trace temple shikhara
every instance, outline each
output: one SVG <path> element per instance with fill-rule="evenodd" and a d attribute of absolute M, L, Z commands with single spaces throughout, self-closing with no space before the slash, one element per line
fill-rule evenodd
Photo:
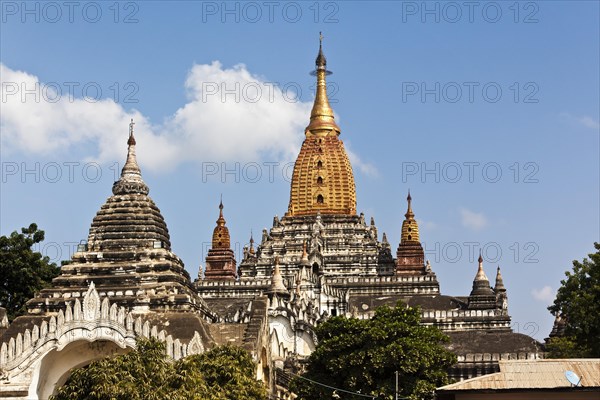
<path fill-rule="evenodd" d="M 150 195 L 136 160 L 136 140 L 132 123 L 129 130 L 126 161 L 119 180 L 112 186 L 112 193 L 92 220 L 86 245 L 81 245 L 49 289 L 44 289 L 27 303 L 28 313 L 9 324 L 6 318 L 0 323 L 1 347 L 0 397 L 19 399 L 46 399 L 69 378 L 70 370 L 111 354 L 122 353 L 135 346 L 136 337 L 155 337 L 166 344 L 167 353 L 175 359 L 202 352 L 218 344 L 232 343 L 247 349 L 256 360 L 256 378 L 264 381 L 274 398 L 291 398 L 286 386 L 292 374 L 298 373 L 317 344 L 314 327 L 332 315 L 370 319 L 376 307 L 401 302 L 421 308 L 422 324 L 435 325 L 451 338 L 448 348 L 458 356 L 458 362 L 449 372 L 452 379 L 460 380 L 499 371 L 499 360 L 540 359 L 540 344 L 529 336 L 512 332 L 507 293 L 499 266 L 490 282 L 482 256 L 473 267 L 473 290 L 464 296 L 442 295 L 434 267 L 425 259 L 418 224 L 418 193 L 407 194 L 405 219 L 397 223 L 400 236 L 398 245 L 390 243 L 385 233 L 381 236 L 372 217 L 368 223 L 358 209 L 353 172 L 326 91 L 327 61 L 320 45 L 315 70 L 317 89 L 304 140 L 294 167 L 287 211 L 257 238 L 251 237 L 240 261 L 233 256 L 227 222 L 227 204 L 214 205 L 216 221 L 209 250 L 198 278 L 192 281 L 181 259 L 172 252 L 167 224 Z M 273 204 L 274 211 L 283 209 L 284 205 Z"/>

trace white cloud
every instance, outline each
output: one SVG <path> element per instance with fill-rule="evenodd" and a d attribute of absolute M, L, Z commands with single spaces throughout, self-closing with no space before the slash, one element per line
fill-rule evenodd
<path fill-rule="evenodd" d="M 586 116 L 584 116 L 579 118 L 578 117 L 577 121 L 584 126 L 593 129 L 600 129 L 600 122 L 596 120 L 595 121 L 592 117 Z"/>
<path fill-rule="evenodd" d="M 473 230 L 478 231 L 486 227 L 488 224 L 487 218 L 485 217 L 483 213 L 477 213 L 469 210 L 465 208 L 461 208 L 460 211 L 461 217 L 461 221 L 463 226 Z"/>
<path fill-rule="evenodd" d="M 543 288 L 539 289 L 532 289 L 531 293 L 534 299 L 543 302 L 547 304 L 551 304 L 554 300 L 555 296 L 554 290 L 549 286 L 544 286 Z"/>
<path fill-rule="evenodd" d="M 3 108 L 0 119 L 3 151 L 16 151 L 45 156 L 61 152 L 65 153 L 74 148 L 81 152 L 82 146 L 92 145 L 93 151 L 80 157 L 101 162 L 119 160 L 123 157 L 130 118 L 134 118 L 139 160 L 143 168 L 157 170 L 173 168 L 183 162 L 230 161 L 288 161 L 296 158 L 310 114 L 311 102 L 300 102 L 273 85 L 251 73 L 241 64 L 228 69 L 216 61 L 209 64 L 195 65 L 190 69 L 185 84 L 188 102 L 159 124 L 154 124 L 138 110 L 127 110 L 109 98 L 94 102 L 87 99 L 56 95 L 52 87 L 39 81 L 38 77 L 26 72 L 13 70 L 0 62 Z M 352 162 L 368 176 L 373 168 L 351 153 Z M 38 102 L 30 95 L 22 100 L 22 87 L 29 89 L 42 87 Z"/>
<path fill-rule="evenodd" d="M 378 176 L 379 173 L 376 167 L 370 163 L 364 162 L 351 150 L 346 143 L 345 149 L 351 164 L 353 168 L 358 168 L 361 172 L 367 176 L 374 177 Z"/>
<path fill-rule="evenodd" d="M 434 230 L 438 228 L 438 224 L 434 222 L 420 219 L 418 221 L 419 227 L 423 230 Z"/>
<path fill-rule="evenodd" d="M 596 130 L 600 129 L 600 122 L 597 120 L 589 116 L 575 116 L 569 113 L 561 113 L 560 116 L 565 119 L 576 123 L 584 127 Z"/>

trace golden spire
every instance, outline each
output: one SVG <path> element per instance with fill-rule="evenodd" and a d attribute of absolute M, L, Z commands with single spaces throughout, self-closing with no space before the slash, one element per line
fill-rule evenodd
<path fill-rule="evenodd" d="M 352 168 L 342 142 L 338 137 L 340 130 L 335 121 L 327 96 L 325 76 L 329 73 L 326 69 L 326 62 L 321 43 L 318 56 L 316 60 L 317 91 L 310 119 L 310 123 L 305 132 L 306 136 L 295 164 L 291 185 L 290 200 L 286 216 L 316 215 L 319 211 L 323 215 L 356 215 L 356 192 Z"/>
<path fill-rule="evenodd" d="M 411 207 L 412 198 L 409 190 L 408 194 L 407 199 L 408 206 L 405 215 L 405 219 L 402 224 L 401 243 L 407 242 L 419 242 L 419 231 L 417 222 L 414 218 L 414 214 Z"/>
<path fill-rule="evenodd" d="M 219 217 L 216 222 L 217 225 L 213 231 L 212 244 L 212 249 L 230 249 L 230 236 L 228 228 L 225 226 L 226 222 L 223 215 L 223 209 L 222 196 L 219 206 Z"/>
<path fill-rule="evenodd" d="M 317 76 L 316 94 L 310 118 L 310 122 L 305 132 L 309 133 L 326 135 L 333 131 L 339 136 L 340 130 L 334 119 L 334 114 L 328 100 L 327 91 L 326 75 L 330 75 L 332 73 L 326 69 L 326 60 L 322 48 L 322 44 L 323 36 L 320 31 L 320 41 L 319 52 L 316 61 L 316 70 L 310 73 Z"/>

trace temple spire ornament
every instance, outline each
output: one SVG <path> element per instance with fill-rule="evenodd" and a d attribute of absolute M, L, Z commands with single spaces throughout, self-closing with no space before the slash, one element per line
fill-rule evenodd
<path fill-rule="evenodd" d="M 255 253 L 254 244 L 253 233 L 251 229 L 251 234 L 249 242 L 249 253 L 252 255 L 256 254 Z"/>
<path fill-rule="evenodd" d="M 412 198 L 410 194 L 410 188 L 408 191 L 407 201 L 408 205 L 406 215 L 405 213 L 405 218 L 408 220 L 414 220 L 414 213 L 413 213 L 411 204 L 412 202 Z"/>
<path fill-rule="evenodd" d="M 497 268 L 497 270 L 496 279 L 494 289 L 497 292 L 502 291 L 506 291 L 506 289 L 503 282 L 503 278 L 501 274 L 500 267 L 499 265 Z"/>
<path fill-rule="evenodd" d="M 405 214 L 405 219 L 402 223 L 401 236 L 401 240 L 397 252 L 397 266 L 396 271 L 400 274 L 407 274 L 416 275 L 428 273 L 424 263 L 424 251 L 420 242 L 418 225 L 412 210 L 412 198 L 409 190 L 407 198 L 407 211 Z"/>
<path fill-rule="evenodd" d="M 475 277 L 473 281 L 472 291 L 471 292 L 468 299 L 468 307 L 471 309 L 492 309 L 496 308 L 497 299 L 496 295 L 490 285 L 489 280 L 483 268 L 483 258 L 480 251 L 480 254 L 478 260 L 478 269 Z"/>
<path fill-rule="evenodd" d="M 219 206 L 219 216 L 216 222 L 217 226 L 215 228 L 213 232 L 212 245 L 213 248 L 230 248 L 230 236 L 228 228 L 225 226 L 226 222 L 223 213 L 223 208 L 222 195 Z"/>
<path fill-rule="evenodd" d="M 317 77 L 316 94 L 310 118 L 310 122 L 306 130 L 307 135 L 310 133 L 315 134 L 326 135 L 331 133 L 340 134 L 340 129 L 335 121 L 334 114 L 328 99 L 327 90 L 326 76 L 333 73 L 326 69 L 327 62 L 322 47 L 323 36 L 320 32 L 319 42 L 320 40 L 318 55 L 315 62 L 316 68 L 311 74 Z"/>
<path fill-rule="evenodd" d="M 280 257 L 276 256 L 274 262 L 274 268 L 270 286 L 266 293 L 270 295 L 279 295 L 288 296 L 289 293 L 283 281 L 279 265 L 279 258 Z"/>
<path fill-rule="evenodd" d="M 508 305 L 508 300 L 507 291 L 505 287 L 503 282 L 503 278 L 500 270 L 500 266 L 498 266 L 497 271 L 494 289 L 496 296 L 496 304 L 497 308 L 507 315 L 508 313 L 507 309 Z"/>
<path fill-rule="evenodd" d="M 407 211 L 405 214 L 405 219 L 402 224 L 401 242 L 419 242 L 419 230 L 417 222 L 414 217 L 414 213 L 412 209 L 412 198 L 409 189 L 407 199 Z"/>
<path fill-rule="evenodd" d="M 219 207 L 219 216 L 216 222 L 216 226 L 214 229 L 212 239 L 212 248 L 210 249 L 206 258 L 206 264 L 205 279 L 214 280 L 231 280 L 237 278 L 236 261 L 233 252 L 230 247 L 230 235 L 223 213 L 223 202 L 221 197 Z"/>
<path fill-rule="evenodd" d="M 146 195 L 149 193 L 149 189 L 142 178 L 141 171 L 137 162 L 136 155 L 136 141 L 134 135 L 134 127 L 135 123 L 132 118 L 129 127 L 129 134 L 127 143 L 128 147 L 128 151 L 126 161 L 121 172 L 121 175 L 119 180 L 113 184 L 112 190 L 114 195 L 133 194 L 141 194 Z"/>
<path fill-rule="evenodd" d="M 480 252 L 478 260 L 478 269 L 477 273 L 475 277 L 475 281 L 487 281 L 489 286 L 489 280 L 483 268 L 483 258 L 481 252 Z"/>

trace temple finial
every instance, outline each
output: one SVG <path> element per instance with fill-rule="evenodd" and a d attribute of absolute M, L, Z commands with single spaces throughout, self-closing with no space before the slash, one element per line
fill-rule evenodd
<path fill-rule="evenodd" d="M 212 246 L 213 249 L 230 249 L 230 236 L 228 228 L 226 226 L 226 221 L 223 215 L 223 204 L 222 197 L 219 206 L 219 216 L 216 222 L 216 226 L 213 231 Z"/>
<path fill-rule="evenodd" d="M 409 189 L 407 197 L 407 210 L 405 214 L 405 219 L 402 224 L 401 242 L 419 242 L 419 230 L 417 222 L 414 217 L 414 214 L 412 208 L 412 199 Z"/>
<path fill-rule="evenodd" d="M 500 266 L 499 267 L 498 265 L 497 270 L 496 280 L 494 288 L 496 291 L 504 290 L 505 291 L 506 289 L 503 282 L 503 278 L 501 273 Z"/>
<path fill-rule="evenodd" d="M 316 61 L 316 66 L 318 70 L 320 68 L 325 69 L 326 65 L 326 59 L 323 53 L 322 46 L 323 39 L 324 37 L 320 31 L 319 33 L 319 52 Z"/>
<path fill-rule="evenodd" d="M 414 218 L 414 214 L 412 210 L 412 198 L 410 194 L 410 190 L 408 191 L 407 202 L 407 211 L 405 215 L 406 219 L 409 220 L 413 220 Z"/>
<path fill-rule="evenodd" d="M 316 94 L 313 107 L 311 112 L 310 123 L 305 131 L 315 134 L 323 134 L 327 135 L 331 132 L 335 132 L 335 134 L 339 134 L 340 130 L 334 119 L 334 115 L 328 100 L 327 91 L 326 75 L 332 74 L 326 68 L 327 63 L 326 58 L 323 52 L 322 45 L 323 36 L 320 31 L 319 40 L 320 42 L 318 55 L 316 59 L 316 69 L 311 73 L 317 76 Z"/>
<path fill-rule="evenodd" d="M 137 144 L 136 143 L 134 136 L 134 127 L 135 123 L 132 117 L 129 126 L 129 133 L 128 144 L 129 146 Z"/>
<path fill-rule="evenodd" d="M 478 260 L 478 270 L 475 279 L 475 281 L 486 281 L 490 282 L 486 275 L 483 268 L 483 258 L 480 249 L 480 254 Z"/>
<path fill-rule="evenodd" d="M 149 190 L 147 186 L 143 181 L 141 176 L 141 172 L 136 159 L 136 142 L 134 136 L 134 127 L 135 123 L 132 118 L 129 127 L 129 137 L 127 142 L 128 146 L 127 158 L 121 172 L 121 176 L 119 180 L 113 184 L 113 194 L 126 194 L 131 193 L 148 194 Z"/>
<path fill-rule="evenodd" d="M 222 193 L 221 195 L 219 207 L 219 217 L 217 221 L 216 221 L 218 226 L 224 226 L 225 224 L 225 220 L 223 214 L 223 208 L 224 208 L 222 200 Z"/>

